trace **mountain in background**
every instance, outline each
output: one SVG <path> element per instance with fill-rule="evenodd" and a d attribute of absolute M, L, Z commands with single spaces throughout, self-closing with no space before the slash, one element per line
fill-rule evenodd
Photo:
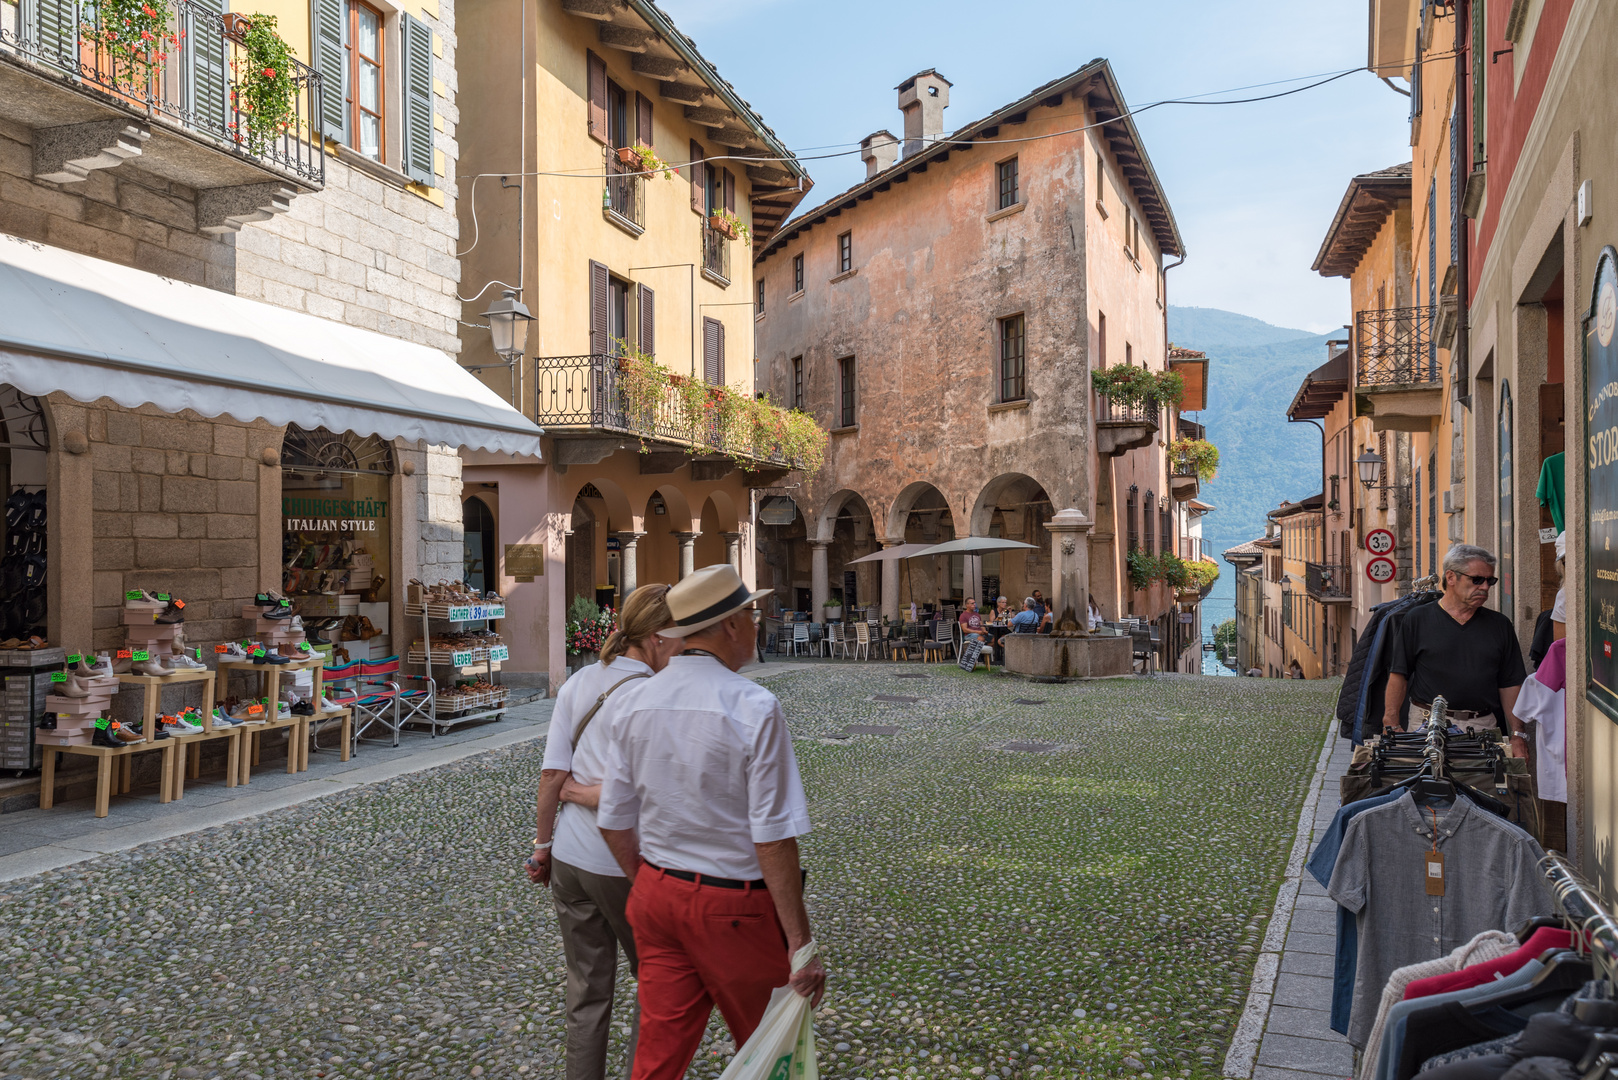
<path fill-rule="evenodd" d="M 1320 491 L 1321 438 L 1313 423 L 1289 423 L 1285 414 L 1305 374 L 1327 361 L 1326 340 L 1345 336 L 1342 330 L 1321 334 L 1275 326 L 1241 314 L 1215 309 L 1171 306 L 1168 315 L 1169 339 L 1177 346 L 1204 351 L 1209 357 L 1208 410 L 1191 418 L 1206 425 L 1208 439 L 1220 449 L 1220 465 L 1216 479 L 1202 486 L 1200 499 L 1218 508 L 1203 518 L 1203 530 L 1215 553 L 1262 535 L 1266 513 L 1284 500 L 1297 500 Z M 1221 576 L 1213 592 L 1214 597 L 1234 598 L 1233 568 L 1221 560 Z"/>

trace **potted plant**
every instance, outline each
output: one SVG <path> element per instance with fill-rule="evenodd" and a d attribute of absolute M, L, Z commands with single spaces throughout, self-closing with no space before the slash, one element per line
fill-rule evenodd
<path fill-rule="evenodd" d="M 85 21 L 81 27 L 82 37 L 107 53 L 115 72 L 121 64 L 144 69 L 140 77 L 146 79 L 162 71 L 170 50 L 177 52 L 182 48 L 182 36 L 169 30 L 175 14 L 171 0 L 100 0 L 92 9 L 94 21 Z"/>
<path fill-rule="evenodd" d="M 638 171 L 649 174 L 660 174 L 666 179 L 671 179 L 674 175 L 672 167 L 665 161 L 657 157 L 652 148 L 638 142 L 631 146 L 618 148 L 617 154 L 620 164 L 635 167 Z"/>
<path fill-rule="evenodd" d="M 1219 461 L 1219 450 L 1211 443 L 1204 439 L 1182 439 L 1173 440 L 1167 448 L 1171 461 L 1194 468 L 1199 481 L 1206 483 L 1215 477 Z"/>
<path fill-rule="evenodd" d="M 566 628 L 566 647 L 570 672 L 577 671 L 596 662 L 607 638 L 616 627 L 616 616 L 612 609 L 599 607 L 591 600 L 583 596 L 575 598 L 569 610 Z"/>
<path fill-rule="evenodd" d="M 841 621 L 843 603 L 841 593 L 834 591 L 830 598 L 823 605 L 827 622 Z"/>
<path fill-rule="evenodd" d="M 261 153 L 291 126 L 296 87 L 293 70 L 294 60 L 290 46 L 278 34 L 276 17 L 259 12 L 249 16 L 231 15 L 226 31 L 239 39 L 241 51 L 230 61 L 236 85 L 232 92 L 233 104 L 241 120 L 229 125 L 232 137 L 239 143 L 245 142 L 252 153 Z"/>
<path fill-rule="evenodd" d="M 728 209 L 717 209 L 710 214 L 708 220 L 710 227 L 730 240 L 740 239 L 749 244 L 751 240 L 750 228 Z"/>

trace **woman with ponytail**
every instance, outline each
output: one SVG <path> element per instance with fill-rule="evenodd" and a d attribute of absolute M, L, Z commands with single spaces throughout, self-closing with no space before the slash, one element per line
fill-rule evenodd
<path fill-rule="evenodd" d="M 597 663 L 569 677 L 557 697 L 547 740 L 538 799 L 535 852 L 525 865 L 532 882 L 550 885 L 563 941 L 566 961 L 566 1080 L 604 1079 L 619 947 L 634 973 L 638 965 L 632 934 L 624 913 L 631 886 L 596 828 L 596 808 L 605 767 L 604 736 L 615 690 L 662 670 L 684 643 L 657 635 L 674 622 L 665 599 L 669 586 L 658 584 L 639 587 L 628 599 Z M 638 1007 L 630 1032 L 624 1076 L 630 1075 L 639 1029 Z"/>

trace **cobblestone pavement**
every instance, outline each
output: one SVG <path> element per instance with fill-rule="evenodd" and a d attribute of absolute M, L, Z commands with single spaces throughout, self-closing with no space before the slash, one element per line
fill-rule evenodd
<path fill-rule="evenodd" d="M 1048 686 L 938 666 L 864 664 L 783 666 L 762 676 L 786 705 L 816 825 L 804 842 L 809 904 L 832 976 L 819 1021 L 822 1072 L 838 1077 L 1067 1076 L 1218 1077 L 1314 770 L 1333 684 L 1178 676 Z M 522 877 L 542 748 L 533 742 L 0 886 L 0 1077 L 560 1077 L 563 966 L 548 895 Z M 730 1049 L 716 1018 L 690 1075 L 717 1076 Z M 619 1016 L 627 1015 L 633 983 L 623 978 Z"/>

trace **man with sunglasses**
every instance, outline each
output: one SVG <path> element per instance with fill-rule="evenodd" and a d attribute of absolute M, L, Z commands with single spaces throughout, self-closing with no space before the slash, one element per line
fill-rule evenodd
<path fill-rule="evenodd" d="M 1526 674 L 1521 648 L 1511 618 L 1484 606 L 1496 579 L 1494 555 L 1479 547 L 1459 543 L 1448 550 L 1443 561 L 1444 592 L 1438 602 L 1421 605 L 1404 615 L 1395 635 L 1385 699 L 1384 727 L 1411 731 L 1426 721 L 1434 697 L 1445 697 L 1451 722 L 1467 731 L 1499 727 L 1510 731 L 1513 756 L 1527 757 L 1526 730 L 1512 711 Z"/>

